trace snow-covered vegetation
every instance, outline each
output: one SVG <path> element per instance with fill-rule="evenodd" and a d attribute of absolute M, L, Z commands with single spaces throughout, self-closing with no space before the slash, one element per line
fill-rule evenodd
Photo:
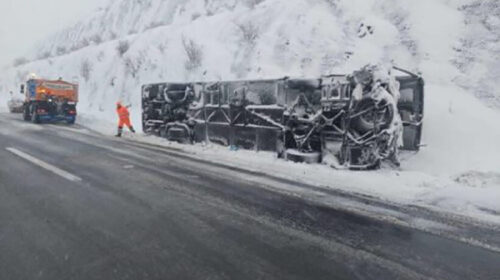
<path fill-rule="evenodd" d="M 499 110 L 500 62 L 500 4 L 495 0 L 423 0 L 417 1 L 383 0 L 112 0 L 107 7 L 42 41 L 28 59 L 18 59 L 0 78 L 0 91 L 14 90 L 30 72 L 48 78 L 61 77 L 79 82 L 81 100 L 78 111 L 103 121 L 114 122 L 114 103 L 119 100 L 132 105 L 133 122 L 140 123 L 140 86 L 145 83 L 166 81 L 219 80 L 254 78 L 274 78 L 286 76 L 315 77 L 323 74 L 348 73 L 368 63 L 393 63 L 422 74 L 427 83 L 424 128 L 425 147 L 417 154 L 405 154 L 402 164 L 403 171 L 383 171 L 379 182 L 387 182 L 381 177 L 394 179 L 387 193 L 399 187 L 411 186 L 419 194 L 441 193 L 444 198 L 440 200 L 432 194 L 435 204 L 447 203 L 453 189 L 469 194 L 467 188 L 476 187 L 473 193 L 483 193 L 471 208 L 483 203 L 492 208 L 500 198 L 500 186 L 497 179 L 500 172 L 500 115 Z M 363 184 L 383 189 L 383 184 L 364 179 L 357 182 L 359 189 L 366 190 Z M 341 179 L 358 177 L 332 171 L 329 175 Z M 462 207 L 469 207 L 462 197 Z M 0 103 L 5 103 L 3 94 Z"/>

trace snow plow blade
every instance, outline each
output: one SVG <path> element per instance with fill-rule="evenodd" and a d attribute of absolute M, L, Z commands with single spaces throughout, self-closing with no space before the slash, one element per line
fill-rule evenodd
<path fill-rule="evenodd" d="M 353 94 L 357 88 L 358 82 L 355 75 L 336 75 L 326 76 L 316 79 L 290 79 L 208 82 L 147 84 L 142 87 L 142 118 L 143 132 L 151 134 L 157 134 L 170 140 L 184 143 L 207 142 L 253 150 L 274 151 L 282 158 L 302 162 L 324 162 L 338 167 L 354 169 L 373 169 L 378 167 L 381 161 L 393 158 L 398 149 L 419 151 L 421 141 L 424 98 L 424 83 L 421 77 L 402 70 L 403 75 L 394 77 L 399 87 L 399 94 L 393 110 L 387 102 L 382 102 L 365 90 L 360 100 Z M 400 120 L 401 134 L 395 138 L 394 129 L 389 124 L 395 120 Z M 377 90 L 385 90 L 391 94 L 390 85 L 382 83 Z M 399 144 L 394 144 L 399 137 Z"/>

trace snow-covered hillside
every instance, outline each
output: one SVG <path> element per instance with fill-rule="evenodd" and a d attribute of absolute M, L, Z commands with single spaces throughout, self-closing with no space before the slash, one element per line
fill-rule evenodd
<path fill-rule="evenodd" d="M 27 59 L 36 61 L 10 70 L 16 80 L 22 80 L 26 72 L 35 72 L 42 76 L 61 76 L 78 78 L 85 88 L 94 91 L 96 81 L 99 93 L 112 89 L 116 91 L 132 91 L 129 85 L 117 84 L 108 80 L 128 74 L 141 83 L 149 80 L 224 79 L 255 77 L 274 77 L 286 75 L 305 76 L 350 71 L 370 61 L 393 61 L 403 67 L 422 72 L 427 81 L 453 81 L 494 102 L 495 86 L 498 82 L 498 34 L 500 6 L 495 0 L 427 0 L 410 2 L 397 0 L 376 1 L 372 0 L 205 0 L 112 0 L 107 7 L 84 19 L 75 25 L 64 29 L 39 44 Z M 102 65 L 112 65 L 112 69 L 103 76 L 99 70 Z M 60 68 L 69 64 L 72 68 L 62 73 Z M 123 42 L 122 55 L 116 49 Z M 70 57 L 71 63 L 65 62 L 64 57 Z M 11 76 L 4 84 L 13 81 Z M 186 50 L 191 50 L 190 58 Z"/>
<path fill-rule="evenodd" d="M 428 0 L 412 1 L 390 0 L 202 0 L 112 0 L 106 9 L 99 10 L 76 25 L 63 30 L 40 44 L 32 55 L 41 59 L 7 69 L 0 79 L 4 91 L 16 88 L 30 72 L 46 78 L 62 77 L 80 82 L 81 98 L 78 111 L 95 118 L 111 122 L 115 121 L 114 105 L 117 100 L 132 104 L 133 121 L 140 124 L 140 88 L 143 83 L 166 81 L 219 80 L 297 76 L 313 77 L 333 73 L 348 73 L 370 62 L 395 63 L 404 68 L 421 72 L 427 84 L 424 129 L 424 142 L 428 145 L 415 155 L 405 155 L 402 169 L 414 172 L 421 172 L 453 180 L 472 171 L 481 181 L 482 172 L 500 173 L 500 112 L 493 107 L 499 98 L 500 74 L 499 40 L 500 10 L 496 0 Z"/>

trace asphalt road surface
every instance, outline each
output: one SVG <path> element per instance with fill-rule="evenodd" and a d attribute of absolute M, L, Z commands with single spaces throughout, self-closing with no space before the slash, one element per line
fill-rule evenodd
<path fill-rule="evenodd" d="M 274 191 L 259 180 L 257 175 L 208 164 L 87 131 L 77 126 L 36 125 L 22 122 L 19 115 L 0 114 L 0 279 L 235 279 L 500 279 L 500 254 L 492 250 L 393 223 L 315 204 L 296 196 Z"/>

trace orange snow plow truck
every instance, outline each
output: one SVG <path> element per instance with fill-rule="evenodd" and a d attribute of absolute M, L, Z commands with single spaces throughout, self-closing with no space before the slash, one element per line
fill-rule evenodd
<path fill-rule="evenodd" d="M 21 85 L 20 90 L 22 94 L 25 94 L 24 109 L 23 113 L 25 121 L 31 121 L 35 123 L 50 122 L 63 121 L 69 124 L 75 124 L 77 114 L 76 107 L 78 100 L 78 85 L 61 80 L 29 79 L 25 84 Z"/>

